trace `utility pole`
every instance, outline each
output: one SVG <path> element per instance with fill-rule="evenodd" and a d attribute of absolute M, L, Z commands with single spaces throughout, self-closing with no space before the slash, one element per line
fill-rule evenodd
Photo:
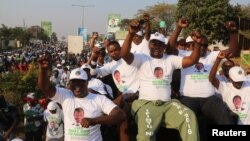
<path fill-rule="evenodd" d="M 84 29 L 84 9 L 87 7 L 95 7 L 95 5 L 74 5 L 74 4 L 71 6 L 75 6 L 83 8 L 82 9 L 82 26 Z"/>

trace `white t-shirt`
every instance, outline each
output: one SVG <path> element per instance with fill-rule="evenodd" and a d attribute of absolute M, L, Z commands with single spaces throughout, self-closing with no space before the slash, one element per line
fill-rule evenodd
<path fill-rule="evenodd" d="M 56 94 L 52 99 L 51 97 L 52 100 L 61 104 L 63 109 L 64 117 L 65 141 L 102 141 L 102 138 L 100 128 L 101 125 L 97 124 L 98 125 L 91 126 L 88 128 L 84 128 L 75 123 L 77 122 L 76 121 L 74 117 L 74 112 L 76 108 L 81 108 L 84 112 L 84 118 L 93 118 L 98 117 L 104 114 L 109 114 L 116 106 L 114 103 L 104 96 L 102 95 L 93 94 L 89 93 L 86 97 L 82 98 L 76 98 L 70 90 L 62 88 L 56 88 Z"/>
<path fill-rule="evenodd" d="M 113 79 L 116 86 L 119 90 L 121 92 L 125 94 L 128 93 L 134 93 L 138 91 L 139 89 L 139 81 L 137 78 L 137 68 L 133 66 L 129 65 L 122 59 L 121 59 L 117 61 L 113 60 L 109 63 L 104 64 L 104 66 L 95 70 L 98 75 L 103 77 L 108 75 L 111 74 L 112 74 Z"/>
<path fill-rule="evenodd" d="M 130 52 L 134 54 L 135 53 L 142 53 L 148 55 L 150 55 L 150 52 L 148 47 L 149 45 L 149 41 L 144 38 L 141 43 L 137 45 L 133 42 L 132 41 L 131 50 Z"/>
<path fill-rule="evenodd" d="M 44 121 L 48 123 L 47 127 L 46 136 L 50 138 L 59 138 L 63 137 L 63 112 L 58 106 L 57 111 L 55 114 L 50 113 L 49 110 L 46 109 L 44 112 Z"/>
<path fill-rule="evenodd" d="M 219 81 L 226 82 L 230 82 L 230 80 L 226 77 L 223 75 L 216 75 L 216 77 Z"/>
<path fill-rule="evenodd" d="M 136 66 L 139 70 L 138 69 L 138 74 L 140 82 L 139 99 L 152 100 L 159 100 L 166 101 L 170 100 L 171 93 L 171 89 L 170 84 L 172 80 L 172 75 L 174 70 L 182 68 L 182 57 L 175 56 L 171 55 L 165 55 L 160 59 L 153 58 L 147 55 L 143 54 L 134 54 L 134 60 L 131 65 Z"/>
<path fill-rule="evenodd" d="M 249 74 L 245 77 L 247 77 L 250 82 L 250 74 Z"/>
<path fill-rule="evenodd" d="M 203 98 L 211 96 L 215 94 L 215 90 L 214 86 L 210 83 L 209 78 L 209 74 L 212 67 L 218 55 L 219 51 L 213 51 L 211 52 L 207 52 L 207 53 L 206 57 L 202 57 L 199 59 L 199 63 L 196 64 L 190 67 L 183 69 L 181 69 L 181 80 L 180 91 L 182 95 L 192 97 L 203 97 Z M 191 53 L 190 51 L 187 55 L 189 56 Z"/>
<path fill-rule="evenodd" d="M 245 81 L 244 83 L 243 81 L 242 87 L 241 89 L 237 89 L 231 84 L 233 83 L 220 82 L 219 88 L 218 91 L 222 96 L 224 102 L 227 103 L 228 107 L 239 116 L 239 124 L 243 124 L 248 125 L 250 124 L 250 83 L 249 81 Z"/>

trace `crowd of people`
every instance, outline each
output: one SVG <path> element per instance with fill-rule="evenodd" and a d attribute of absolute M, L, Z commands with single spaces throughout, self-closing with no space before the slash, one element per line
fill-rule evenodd
<path fill-rule="evenodd" d="M 229 36 L 229 47 L 225 50 L 210 50 L 207 37 L 199 29 L 195 29 L 185 38 L 179 38 L 180 32 L 190 24 L 186 19 L 179 19 L 176 23 L 176 27 L 167 41 L 165 36 L 162 32 L 151 33 L 150 20 L 150 14 L 143 14 L 143 25 L 137 20 L 132 20 L 129 26 L 127 36 L 122 43 L 108 37 L 102 41 L 98 41 L 98 33 L 93 34 L 89 42 L 90 52 L 82 52 L 78 54 L 68 54 L 66 46 L 52 47 L 48 45 L 38 45 L 13 52 L 7 52 L 1 55 L 0 74 L 16 72 L 27 73 L 32 61 L 39 66 L 38 85 L 46 99 L 45 105 L 38 101 L 35 93 L 30 93 L 23 99 L 27 102 L 23 105 L 25 141 L 64 141 L 81 141 L 99 141 L 106 140 L 103 136 L 103 127 L 117 126 L 117 132 L 120 141 L 130 141 L 134 140 L 141 141 L 155 141 L 158 131 L 161 127 L 179 130 L 180 138 L 184 141 L 206 141 L 207 137 L 204 128 L 209 123 L 200 119 L 204 118 L 213 124 L 222 125 L 250 125 L 250 96 L 246 95 L 250 92 L 250 76 L 237 64 L 230 60 L 235 54 L 238 49 L 237 25 L 232 20 L 225 23 Z M 15 129 L 20 121 L 20 117 L 15 107 L 10 104 L 1 95 L 0 100 L 0 131 L 3 131 L 0 140 L 15 140 Z M 137 132 L 136 138 L 131 137 L 131 121 L 135 121 Z"/>

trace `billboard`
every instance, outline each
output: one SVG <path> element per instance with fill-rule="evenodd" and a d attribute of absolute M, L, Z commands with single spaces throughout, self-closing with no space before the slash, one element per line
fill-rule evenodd
<path fill-rule="evenodd" d="M 52 22 L 48 21 L 41 21 L 41 27 L 44 31 L 47 36 L 51 38 L 52 30 Z"/>
<path fill-rule="evenodd" d="M 78 30 L 78 35 L 83 37 L 84 42 L 87 42 L 87 29 L 82 27 L 79 27 Z"/>
<path fill-rule="evenodd" d="M 83 49 L 83 37 L 81 36 L 74 36 L 70 35 L 69 37 L 68 35 L 68 53 L 72 53 L 71 54 L 73 53 L 78 54 L 78 53 L 80 54 Z"/>
<path fill-rule="evenodd" d="M 121 14 L 109 14 L 108 17 L 108 32 L 110 32 L 114 33 L 118 31 L 120 31 L 120 29 L 119 24 L 121 20 L 120 15 Z"/>

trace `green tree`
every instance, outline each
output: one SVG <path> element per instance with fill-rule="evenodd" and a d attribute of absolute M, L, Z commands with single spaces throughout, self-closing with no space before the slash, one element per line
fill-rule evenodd
<path fill-rule="evenodd" d="M 54 32 L 52 32 L 51 39 L 52 43 L 53 41 L 54 43 L 58 41 L 57 34 Z"/>
<path fill-rule="evenodd" d="M 20 41 L 22 43 L 20 44 L 26 45 L 28 44 L 30 39 L 33 37 L 31 33 L 27 30 L 26 30 L 21 27 L 14 27 L 16 28 L 12 28 L 11 33 L 11 39 L 15 39 Z"/>
<path fill-rule="evenodd" d="M 33 36 L 34 37 L 37 39 L 42 40 L 44 42 L 46 42 L 50 40 L 50 39 L 45 33 L 45 32 L 40 26 L 36 25 L 37 26 L 31 26 L 28 30 Z"/>
<path fill-rule="evenodd" d="M 141 18 L 141 16 L 145 13 L 151 14 L 149 15 L 154 18 L 151 21 L 151 29 L 154 31 L 159 30 L 159 22 L 161 21 L 165 21 L 167 26 L 166 27 L 164 30 L 168 33 L 172 31 L 174 26 L 172 25 L 176 22 L 175 21 L 174 15 L 176 10 L 176 5 L 169 4 L 162 2 L 164 3 L 158 3 L 152 6 L 149 6 L 144 9 L 140 9 L 135 16 L 137 17 L 135 18 Z"/>
<path fill-rule="evenodd" d="M 38 32 L 37 38 L 43 41 L 44 42 L 48 42 L 50 39 L 48 35 L 47 35 L 43 29 L 41 29 L 41 32 Z"/>
<path fill-rule="evenodd" d="M 243 17 L 248 18 L 250 18 L 250 4 L 246 5 L 241 5 L 242 13 L 244 13 Z"/>
<path fill-rule="evenodd" d="M 34 37 L 31 32 L 28 31 L 30 30 L 24 30 L 24 31 L 21 37 L 21 43 L 24 45 L 28 45 L 31 38 L 35 38 Z"/>
<path fill-rule="evenodd" d="M 188 0 L 190 1 L 183 0 L 179 0 L 178 4 L 177 5 L 176 17 L 179 18 L 187 18 L 190 23 L 189 27 L 188 28 L 184 30 L 183 34 L 186 36 L 190 33 L 192 29 L 198 28 L 202 30 L 200 31 L 207 36 L 211 44 L 214 41 L 223 41 L 224 45 L 228 40 L 228 34 L 225 28 L 224 29 L 224 24 L 227 20 L 238 19 L 236 18 L 242 15 L 241 10 L 238 5 L 234 6 L 233 6 L 229 4 L 229 0 L 201 0 L 203 1 L 197 0 Z"/>
<path fill-rule="evenodd" d="M 129 24 L 131 21 L 131 19 L 122 19 L 120 23 L 119 22 L 119 26 L 121 30 L 125 30 L 125 32 L 128 28 Z"/>
<path fill-rule="evenodd" d="M 1 40 L 2 38 L 4 42 L 4 46 L 8 46 L 10 38 L 11 38 L 11 29 L 6 26 L 3 24 L 2 23 L 2 28 L 0 28 L 0 34 Z"/>

